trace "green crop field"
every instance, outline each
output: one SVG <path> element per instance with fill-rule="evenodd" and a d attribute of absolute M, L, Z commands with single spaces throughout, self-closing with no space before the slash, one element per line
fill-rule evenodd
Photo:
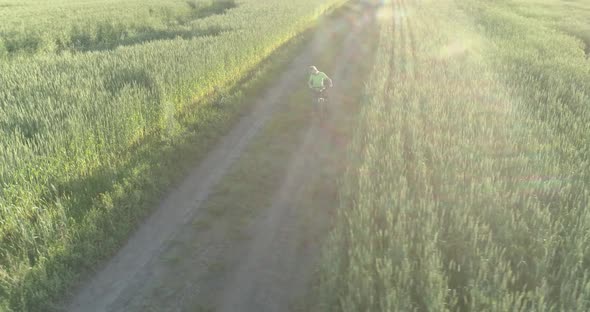
<path fill-rule="evenodd" d="M 210 146 L 210 142 L 223 133 L 244 104 L 243 79 L 259 72 L 262 62 L 287 42 L 313 25 L 320 15 L 344 1 L 229 0 L 165 1 L 64 0 L 34 1 L 0 0 L 0 200 L 0 311 L 45 311 L 57 309 L 56 302 L 80 275 L 111 254 L 159 198 L 159 194 L 179 175 L 180 163 L 193 161 Z M 179 156 L 177 146 L 191 145 L 187 152 Z"/>
<path fill-rule="evenodd" d="M 329 236 L 322 246 L 317 289 L 311 296 L 308 311 L 590 311 L 590 18 L 590 3 L 586 0 L 363 0 L 378 5 L 373 39 L 378 47 L 371 58 L 349 58 L 363 63 L 345 72 L 350 83 L 361 68 L 373 68 L 367 81 L 355 81 L 347 91 L 360 101 L 360 115 L 349 118 L 357 121 L 338 186 L 340 194 Z M 322 15 L 348 0 L 0 0 L 0 311 L 61 311 L 70 292 L 105 260 L 110 257 L 165 194 L 216 142 L 274 79 L 277 73 L 298 51 L 302 33 L 314 26 Z M 343 67 L 333 55 L 356 54 L 331 47 L 322 56 Z M 352 15 L 344 18 L 352 30 L 362 22 Z M 272 169 L 247 168 L 263 177 Z M 336 187 L 317 183 L 318 192 Z M 294 98 L 304 98 L 301 84 Z M 216 194 L 226 202 L 235 197 Z M 262 156 L 271 149 L 254 151 Z"/>
<path fill-rule="evenodd" d="M 365 91 L 369 94 L 349 155 L 349 168 L 342 184 L 342 200 L 335 226 L 324 251 L 317 311 L 590 311 L 590 96 L 590 3 L 582 0 L 559 1 L 507 0 L 496 1 L 474 0 L 394 0 L 380 10 L 381 40 L 373 73 Z"/>

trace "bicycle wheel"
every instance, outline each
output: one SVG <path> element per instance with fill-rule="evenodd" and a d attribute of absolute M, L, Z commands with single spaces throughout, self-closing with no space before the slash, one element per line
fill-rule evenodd
<path fill-rule="evenodd" d="M 318 101 L 318 111 L 320 119 L 320 120 L 324 121 L 327 117 L 327 104 L 325 99 L 324 98 L 320 98 Z"/>

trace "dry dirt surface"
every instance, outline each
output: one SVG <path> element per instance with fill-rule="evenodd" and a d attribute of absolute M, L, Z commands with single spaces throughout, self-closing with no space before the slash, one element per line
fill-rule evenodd
<path fill-rule="evenodd" d="M 309 43 L 291 63 L 286 70 L 259 98 L 251 111 L 243 117 L 181 184 L 164 199 L 159 207 L 132 236 L 121 250 L 77 291 L 67 307 L 67 311 L 285 311 L 292 309 L 294 301 L 305 297 L 313 274 L 313 267 L 319 246 L 313 242 L 302 247 L 302 240 L 309 241 L 309 225 L 303 230 L 297 216 L 297 204 L 304 191 L 305 185 L 316 177 L 322 164 L 329 155 L 326 130 L 312 123 L 303 133 L 298 150 L 288 160 L 283 181 L 270 200 L 271 204 L 254 218 L 239 235 L 241 239 L 230 239 L 232 227 L 221 221 L 195 235 L 195 224 L 199 224 L 199 213 L 218 184 L 244 152 L 250 142 L 276 112 L 294 87 L 305 81 L 305 70 L 336 32 L 341 34 L 335 67 L 332 77 L 336 85 L 331 104 L 341 101 L 339 88 L 345 88 L 356 76 L 350 73 L 350 63 L 364 59 L 358 53 L 366 28 L 372 26 L 372 14 L 347 12 L 330 18 L 322 23 Z M 313 223 L 323 226 L 321 221 Z"/>

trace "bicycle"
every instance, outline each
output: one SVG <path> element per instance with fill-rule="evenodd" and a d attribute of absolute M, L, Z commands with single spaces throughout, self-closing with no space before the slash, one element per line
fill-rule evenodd
<path fill-rule="evenodd" d="M 313 101 L 314 111 L 316 115 L 320 120 L 321 121 L 325 121 L 327 117 L 328 113 L 328 98 L 325 93 L 325 88 L 321 89 L 313 89 L 314 94 L 313 97 Z"/>

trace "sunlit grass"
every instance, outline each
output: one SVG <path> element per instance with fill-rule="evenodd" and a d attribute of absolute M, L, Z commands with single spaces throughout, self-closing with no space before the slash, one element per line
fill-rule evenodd
<path fill-rule="evenodd" d="M 110 255 L 147 211 L 156 204 L 158 195 L 186 170 L 186 164 L 197 159 L 224 133 L 246 105 L 245 92 L 248 86 L 250 98 L 257 96 L 244 78 L 251 77 L 267 82 L 273 79 L 256 76 L 267 74 L 257 71 L 261 63 L 281 46 L 314 24 L 321 14 L 341 1 L 248 1 L 223 1 L 232 4 L 229 9 L 216 7 L 220 2 L 205 1 L 173 2 L 89 2 L 81 6 L 76 2 L 52 1 L 40 6 L 35 2 L 0 1 L 1 32 L 11 33 L 0 41 L 12 38 L 16 45 L 8 50 L 5 40 L 0 53 L 0 229 L 0 311 L 47 311 L 59 308 L 50 305 L 79 275 Z"/>
<path fill-rule="evenodd" d="M 541 2 L 519 1 L 398 1 L 387 8 L 394 11 L 390 19 L 381 18 L 382 32 L 375 68 L 366 88 L 370 98 L 364 109 L 349 156 L 349 171 L 341 186 L 342 201 L 337 222 L 324 253 L 319 311 L 584 311 L 589 309 L 590 265 L 588 194 L 589 126 L 590 66 L 579 39 L 559 29 L 570 22 L 558 22 L 549 16 L 565 17 L 571 12 L 573 19 L 590 15 L 570 8 L 562 1 L 552 1 L 553 7 L 542 7 Z"/>

